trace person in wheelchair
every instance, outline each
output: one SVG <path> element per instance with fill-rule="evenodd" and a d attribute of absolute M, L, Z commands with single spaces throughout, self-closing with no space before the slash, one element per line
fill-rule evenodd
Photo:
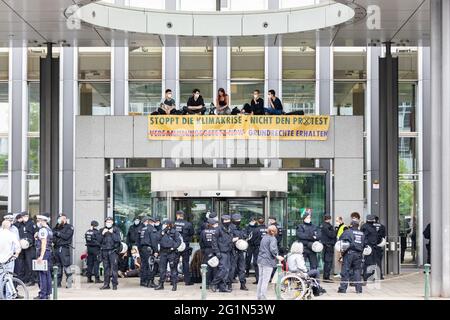
<path fill-rule="evenodd" d="M 296 273 L 301 275 L 301 277 L 308 281 L 312 286 L 314 296 L 318 296 L 327 292 L 321 287 L 318 279 L 320 278 L 320 272 L 316 269 L 308 270 L 303 256 L 303 244 L 297 241 L 292 244 L 290 252 L 287 259 L 288 271 L 292 273 Z"/>

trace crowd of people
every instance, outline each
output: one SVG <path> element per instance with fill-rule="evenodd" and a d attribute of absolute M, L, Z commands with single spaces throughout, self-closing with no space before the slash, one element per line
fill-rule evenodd
<path fill-rule="evenodd" d="M 261 92 L 257 89 L 253 91 L 253 95 L 250 102 L 245 104 L 240 110 L 237 106 L 233 108 L 230 104 L 230 97 L 223 88 L 219 88 L 215 102 L 216 103 L 211 103 L 211 108 L 208 110 L 199 89 L 194 89 L 191 96 L 188 100 L 186 106 L 177 109 L 177 104 L 173 97 L 173 93 L 171 89 L 167 89 L 158 109 L 151 115 L 191 115 L 198 114 L 233 115 L 243 114 L 252 115 L 280 115 L 284 114 L 293 115 L 304 115 L 304 111 L 299 111 L 287 113 L 284 112 L 282 102 L 276 95 L 275 90 L 269 90 L 268 95 L 268 103 L 266 108 L 264 100 L 261 96 Z"/>
<path fill-rule="evenodd" d="M 258 299 L 265 299 L 268 285 L 274 276 L 277 264 L 281 262 L 285 271 L 300 273 L 319 280 L 319 255 L 323 260 L 323 281 L 332 281 L 333 263 L 337 254 L 341 270 L 341 282 L 338 292 L 345 293 L 349 284 L 355 286 L 357 293 L 361 293 L 363 284 L 375 273 L 374 265 L 381 269 L 386 232 L 376 216 L 368 215 L 364 224 L 357 212 L 351 214 L 350 226 L 345 225 L 342 217 L 338 217 L 333 226 L 330 216 L 326 215 L 320 227 L 311 222 L 311 211 L 305 211 L 302 215 L 302 223 L 296 228 L 296 238 L 288 253 L 283 246 L 283 232 L 275 217 L 270 217 L 267 226 L 262 216 L 252 218 L 246 226 L 241 223 L 242 217 L 238 214 L 217 216 L 215 212 L 208 212 L 197 229 L 186 219 L 184 211 L 176 211 L 176 221 L 145 216 L 136 219 L 124 238 L 112 217 L 107 217 L 101 229 L 95 220 L 85 234 L 87 270 L 85 275 L 88 283 L 102 283 L 101 290 L 118 289 L 119 277 L 139 277 L 141 286 L 163 291 L 166 282 L 170 282 L 172 291 L 176 291 L 180 279 L 187 286 L 202 282 L 201 265 L 207 264 L 206 283 L 208 290 L 231 293 L 234 283 L 239 283 L 239 290 L 248 291 L 247 282 L 253 266 Z M 4 260 L 9 256 L 16 255 L 18 259 L 9 266 L 25 284 L 31 286 L 38 282 L 40 290 L 36 299 L 48 299 L 52 292 L 52 265 L 58 265 L 57 286 L 61 286 L 64 272 L 66 276 L 66 287 L 71 288 L 73 280 L 71 253 L 74 229 L 69 223 L 65 214 L 60 214 L 54 228 L 50 228 L 50 218 L 48 214 L 36 215 L 36 225 L 25 211 L 16 215 L 8 214 L 2 226 L 0 256 Z M 46 259 L 49 267 L 46 271 L 33 272 L 32 263 L 36 259 L 39 263 Z M 200 249 L 192 253 L 191 243 L 196 234 L 199 239 Z M 316 295 L 326 292 L 317 280 Z M 11 235 L 14 235 L 14 243 L 8 244 Z M 103 268 L 103 282 L 101 278 L 100 263 Z"/>

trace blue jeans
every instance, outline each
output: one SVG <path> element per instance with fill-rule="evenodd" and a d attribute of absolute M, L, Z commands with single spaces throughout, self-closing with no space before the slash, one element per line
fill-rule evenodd
<path fill-rule="evenodd" d="M 282 110 L 279 110 L 271 108 L 264 108 L 265 113 L 268 113 L 270 115 L 280 115 L 282 114 Z"/>

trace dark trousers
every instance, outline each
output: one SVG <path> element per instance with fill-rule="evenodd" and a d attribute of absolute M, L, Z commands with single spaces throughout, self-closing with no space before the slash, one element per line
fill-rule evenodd
<path fill-rule="evenodd" d="M 204 115 L 206 111 L 206 107 L 202 107 L 201 109 L 197 110 L 193 110 L 189 109 L 186 105 L 184 108 L 183 106 L 183 114 L 200 114 L 200 112 L 203 116 Z"/>
<path fill-rule="evenodd" d="M 104 270 L 104 285 L 109 286 L 111 281 L 113 285 L 118 285 L 118 255 L 115 250 L 102 250 L 101 255 L 102 253 L 102 259 Z"/>
<path fill-rule="evenodd" d="M 427 243 L 426 245 L 427 253 L 427 263 L 430 264 L 431 264 L 431 243 Z"/>
<path fill-rule="evenodd" d="M 213 268 L 208 265 L 208 259 L 210 259 L 210 254 L 214 253 L 213 252 L 211 248 L 206 248 L 202 249 L 202 255 L 203 259 L 202 260 L 202 264 L 206 264 L 207 266 L 206 282 L 208 286 L 211 283 L 214 278 L 217 271 L 217 268 Z"/>
<path fill-rule="evenodd" d="M 32 269 L 32 260 L 36 258 L 36 251 L 35 247 L 31 247 L 27 249 L 22 250 L 18 258 L 15 262 L 15 272 L 18 276 L 24 283 L 33 282 L 37 282 L 37 274 Z"/>
<path fill-rule="evenodd" d="M 255 271 L 256 281 L 257 283 L 259 280 L 259 270 L 257 262 L 259 253 L 259 247 L 254 247 L 253 251 L 252 252 L 252 256 L 254 271 Z"/>
<path fill-rule="evenodd" d="M 185 284 L 189 284 L 191 281 L 191 277 L 189 269 L 189 262 L 191 250 L 190 251 L 189 243 L 186 243 L 186 250 L 178 254 L 177 265 L 180 258 L 181 256 L 182 260 L 182 268 L 184 279 Z"/>
<path fill-rule="evenodd" d="M 58 267 L 58 277 L 57 275 L 58 282 L 58 286 L 60 286 L 62 281 L 63 271 L 63 269 L 65 274 L 68 279 L 72 274 L 70 267 L 72 263 L 71 262 L 70 250 L 69 247 L 56 247 L 55 250 L 54 254 L 55 258 L 55 262 Z"/>
<path fill-rule="evenodd" d="M 362 254 L 355 252 L 349 252 L 344 255 L 341 276 L 341 283 L 339 289 L 341 291 L 346 291 L 348 287 L 350 279 L 351 279 L 351 274 L 353 274 L 352 279 L 355 282 L 356 292 L 361 293 L 362 291 L 361 276 Z"/>
<path fill-rule="evenodd" d="M 160 108 L 159 107 L 157 111 L 159 115 L 167 115 L 164 109 Z M 180 114 L 176 109 L 172 109 L 170 112 L 170 115 L 176 115 Z"/>
<path fill-rule="evenodd" d="M 91 279 L 94 275 L 95 279 L 99 279 L 99 267 L 100 261 L 99 257 L 100 249 L 97 247 L 88 247 L 87 250 L 87 255 L 88 253 L 87 260 L 87 270 L 86 274 L 89 279 Z"/>
<path fill-rule="evenodd" d="M 317 269 L 318 267 L 318 265 L 317 254 L 305 246 L 304 245 L 304 250 L 303 254 L 305 261 L 309 261 L 310 267 L 310 269 Z"/>
<path fill-rule="evenodd" d="M 246 253 L 245 262 L 245 266 L 246 272 L 249 272 L 250 269 L 252 264 L 252 260 L 254 248 L 253 246 L 249 246 Z"/>
<path fill-rule="evenodd" d="M 140 253 L 141 261 L 140 280 L 140 284 L 145 285 L 147 285 L 151 279 L 150 278 L 150 270 L 149 259 L 152 254 L 153 253 L 151 248 L 147 246 L 145 247 L 141 247 L 139 251 Z"/>
<path fill-rule="evenodd" d="M 211 285 L 213 285 L 218 286 L 220 290 L 224 290 L 225 289 L 228 282 L 230 269 L 230 254 L 228 253 L 221 253 L 221 255 L 219 261 L 218 269 L 213 280 L 212 279 Z"/>
<path fill-rule="evenodd" d="M 323 278 L 325 279 L 329 279 L 331 275 L 332 265 L 333 265 L 334 253 L 334 247 L 330 245 L 326 245 L 324 246 L 323 257 L 324 263 L 323 274 Z"/>
<path fill-rule="evenodd" d="M 235 253 L 230 255 L 230 262 L 231 266 L 229 276 L 229 283 L 233 283 L 232 282 L 236 275 L 237 275 L 241 284 L 245 284 L 246 283 L 245 272 L 245 268 L 246 258 L 243 251 L 236 250 Z"/>
<path fill-rule="evenodd" d="M 159 266 L 160 278 L 160 283 L 164 283 L 166 279 L 167 269 L 167 264 L 169 264 L 170 272 L 170 277 L 172 285 L 176 284 L 178 279 L 177 262 L 177 253 L 175 252 L 164 252 L 164 251 L 160 253 L 160 262 Z"/>
<path fill-rule="evenodd" d="M 384 255 L 384 248 L 378 247 L 379 246 L 375 247 L 376 258 L 376 262 L 380 273 L 380 278 L 383 278 L 382 263 Z"/>
<path fill-rule="evenodd" d="M 364 281 L 366 281 L 375 273 L 375 269 L 369 271 L 368 269 L 371 269 L 375 267 L 372 267 L 377 265 L 376 252 L 375 246 L 372 246 L 372 254 L 364 257 L 363 277 Z"/>
<path fill-rule="evenodd" d="M 52 267 L 51 262 L 51 254 L 50 250 L 46 250 L 46 251 L 44 255 L 43 260 L 47 260 L 48 266 L 48 267 L 47 271 L 40 271 L 38 272 L 39 280 L 39 298 L 42 299 L 47 299 L 52 293 L 52 282 L 51 271 Z"/>

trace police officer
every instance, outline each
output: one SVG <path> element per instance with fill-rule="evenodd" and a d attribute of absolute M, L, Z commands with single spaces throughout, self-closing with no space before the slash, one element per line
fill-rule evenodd
<path fill-rule="evenodd" d="M 99 223 L 95 220 L 91 222 L 90 229 L 85 232 L 85 238 L 87 250 L 87 282 L 90 283 L 94 282 L 92 279 L 92 275 L 95 277 L 95 283 L 101 283 L 99 276 L 100 252 L 100 233 L 98 229 Z"/>
<path fill-rule="evenodd" d="M 384 255 L 384 247 L 379 247 L 378 244 L 380 244 L 386 236 L 386 229 L 384 225 L 379 222 L 379 217 L 375 215 L 375 223 L 373 224 L 377 231 L 377 246 L 375 247 L 376 259 L 378 267 L 380 274 L 380 279 L 383 280 L 384 278 L 382 268 L 382 262 Z"/>
<path fill-rule="evenodd" d="M 158 249 L 159 233 L 154 225 L 156 219 L 152 217 L 144 217 L 142 221 L 143 226 L 140 230 L 140 236 L 138 241 L 141 260 L 140 281 L 140 285 L 151 288 L 155 288 L 156 286 L 154 282 L 155 273 L 153 269 L 150 268 L 150 264 L 149 259 L 158 255 Z"/>
<path fill-rule="evenodd" d="M 32 260 L 36 259 L 36 253 L 34 236 L 37 231 L 37 227 L 34 222 L 30 218 L 28 212 L 21 212 L 21 226 L 23 229 L 23 238 L 28 240 L 30 244 L 29 248 L 21 251 L 24 256 L 24 267 L 25 273 L 24 282 L 29 286 L 33 286 L 37 280 L 37 273 L 32 271 Z"/>
<path fill-rule="evenodd" d="M 323 220 L 324 220 L 321 226 L 321 243 L 324 245 L 323 254 L 324 265 L 323 270 L 323 280 L 327 281 L 331 281 L 331 272 L 334 256 L 334 246 L 336 242 L 336 231 L 331 222 L 331 216 L 325 215 Z"/>
<path fill-rule="evenodd" d="M 105 227 L 100 230 L 100 246 L 102 259 L 104 270 L 104 285 L 100 288 L 101 290 L 110 289 L 110 283 L 111 281 L 113 286 L 112 289 L 117 291 L 118 279 L 118 251 L 121 245 L 121 241 L 120 230 L 114 225 L 112 217 L 107 217 L 105 220 Z"/>
<path fill-rule="evenodd" d="M 208 221 L 207 227 L 201 231 L 199 243 L 202 255 L 202 263 L 207 265 L 206 283 L 208 289 L 212 280 L 214 279 L 217 268 L 213 268 L 207 264 L 208 260 L 214 256 L 213 244 L 213 238 L 214 238 L 218 228 L 218 224 L 217 220 L 213 218 L 209 218 Z"/>
<path fill-rule="evenodd" d="M 137 245 L 139 237 L 140 237 L 140 232 L 143 225 L 139 217 L 136 217 L 132 225 L 129 227 L 126 239 L 126 241 L 128 248 L 128 256 L 131 256 L 131 249 L 132 247 Z M 134 263 L 131 268 L 134 269 Z"/>
<path fill-rule="evenodd" d="M 209 225 L 209 220 L 212 219 L 218 222 L 218 218 L 217 213 L 208 211 L 206 214 L 204 221 L 200 224 L 200 227 L 198 233 L 200 235 L 204 229 L 207 229 Z"/>
<path fill-rule="evenodd" d="M 245 266 L 246 268 L 246 277 L 248 277 L 249 276 L 249 272 L 252 264 L 252 259 L 254 248 L 253 244 L 252 243 L 249 238 L 248 244 L 249 242 L 249 245 L 246 254 Z M 256 219 L 255 217 L 251 217 L 249 223 L 246 227 L 245 232 L 248 236 L 252 235 L 252 233 L 257 226 Z"/>
<path fill-rule="evenodd" d="M 172 291 L 176 291 L 177 289 L 178 274 L 177 267 L 177 249 L 181 244 L 182 239 L 181 236 L 174 226 L 174 222 L 170 220 L 165 220 L 163 223 L 162 230 L 160 233 L 160 262 L 159 266 L 160 280 L 158 285 L 155 290 L 164 290 L 164 283 L 166 279 L 167 268 L 167 264 L 169 264 L 171 274 L 170 277 L 172 284 Z"/>
<path fill-rule="evenodd" d="M 348 242 L 350 245 L 348 250 L 343 253 L 343 261 L 341 277 L 341 283 L 337 293 L 346 293 L 350 279 L 350 275 L 353 274 L 357 293 L 362 293 L 361 275 L 362 257 L 362 253 L 364 249 L 365 245 L 365 240 L 364 233 L 359 230 L 359 221 L 353 220 L 351 223 L 351 228 L 346 230 L 339 239 L 342 241 Z"/>
<path fill-rule="evenodd" d="M 264 217 L 260 216 L 259 216 L 257 220 L 258 225 L 252 230 L 252 232 L 249 237 L 249 243 L 251 243 L 253 247 L 252 255 L 253 265 L 255 272 L 256 281 L 252 284 L 257 284 L 259 279 L 259 271 L 257 262 L 259 253 L 259 249 L 262 238 L 267 234 L 267 228 L 265 224 Z"/>
<path fill-rule="evenodd" d="M 364 256 L 364 260 L 363 277 L 364 281 L 367 281 L 369 277 L 370 277 L 375 273 L 375 269 L 368 273 L 368 269 L 372 266 L 377 265 L 376 253 L 376 249 L 378 242 L 378 233 L 376 227 L 374 226 L 375 220 L 375 215 L 367 215 L 366 223 L 362 225 L 361 230 L 364 233 L 366 244 L 371 247 L 372 251 L 370 255 Z"/>
<path fill-rule="evenodd" d="M 73 226 L 67 223 L 67 216 L 63 213 L 61 213 L 58 218 L 57 223 L 53 231 L 54 252 L 55 262 L 58 267 L 58 271 L 57 284 L 60 288 L 63 276 L 63 268 L 66 275 L 66 288 L 71 288 L 72 284 L 72 274 L 71 267 L 72 263 L 71 258 L 71 252 L 74 230 Z"/>
<path fill-rule="evenodd" d="M 228 286 L 230 268 L 231 268 L 230 262 L 230 258 L 231 252 L 233 248 L 233 235 L 231 225 L 231 217 L 228 215 L 222 215 L 222 224 L 218 227 L 217 232 L 213 238 L 212 245 L 213 251 L 219 260 L 218 270 L 215 276 L 210 285 L 210 289 L 215 293 L 218 287 L 219 292 L 224 292 L 228 293 L 232 291 Z"/>
<path fill-rule="evenodd" d="M 230 287 L 237 273 L 240 283 L 240 290 L 248 291 L 248 288 L 246 287 L 245 268 L 245 258 L 244 251 L 238 250 L 234 245 L 233 247 L 231 257 L 231 265 L 229 281 L 229 285 Z M 246 240 L 247 236 L 244 229 L 240 226 L 241 222 L 241 214 L 234 214 L 230 217 L 232 218 L 232 222 L 231 229 L 232 227 L 233 240 L 240 240 L 238 239 Z"/>
<path fill-rule="evenodd" d="M 155 217 L 155 222 L 154 226 L 158 232 L 161 232 L 162 230 L 161 220 L 160 217 L 156 216 L 158 217 Z"/>
<path fill-rule="evenodd" d="M 177 261 L 179 261 L 180 257 L 182 258 L 182 267 L 184 278 L 185 285 L 189 286 L 192 285 L 189 269 L 189 264 L 190 256 L 192 252 L 192 248 L 190 247 L 190 243 L 194 235 L 194 229 L 192 223 L 188 222 L 189 221 L 184 220 L 185 213 L 181 210 L 176 212 L 176 220 L 174 224 L 176 229 L 181 235 L 184 243 L 185 243 L 186 247 L 184 251 L 178 253 Z"/>
<path fill-rule="evenodd" d="M 53 232 L 48 224 L 50 221 L 50 215 L 46 213 L 41 215 L 37 215 L 37 224 L 38 230 L 35 236 L 37 263 L 42 263 L 43 260 L 47 261 L 47 271 L 38 271 L 39 279 L 39 295 L 33 299 L 48 300 L 52 292 L 52 284 L 51 271 L 52 267 L 51 254 Z"/>
<path fill-rule="evenodd" d="M 304 248 L 303 254 L 305 261 L 308 260 L 310 265 L 310 269 L 317 270 L 318 266 L 317 254 L 311 250 L 312 244 L 316 241 L 320 241 L 320 231 L 318 227 L 312 224 L 311 219 L 311 214 L 309 211 L 305 211 L 302 217 L 304 223 L 299 225 L 296 231 L 296 236 L 298 241 L 299 241 L 303 244 Z"/>

